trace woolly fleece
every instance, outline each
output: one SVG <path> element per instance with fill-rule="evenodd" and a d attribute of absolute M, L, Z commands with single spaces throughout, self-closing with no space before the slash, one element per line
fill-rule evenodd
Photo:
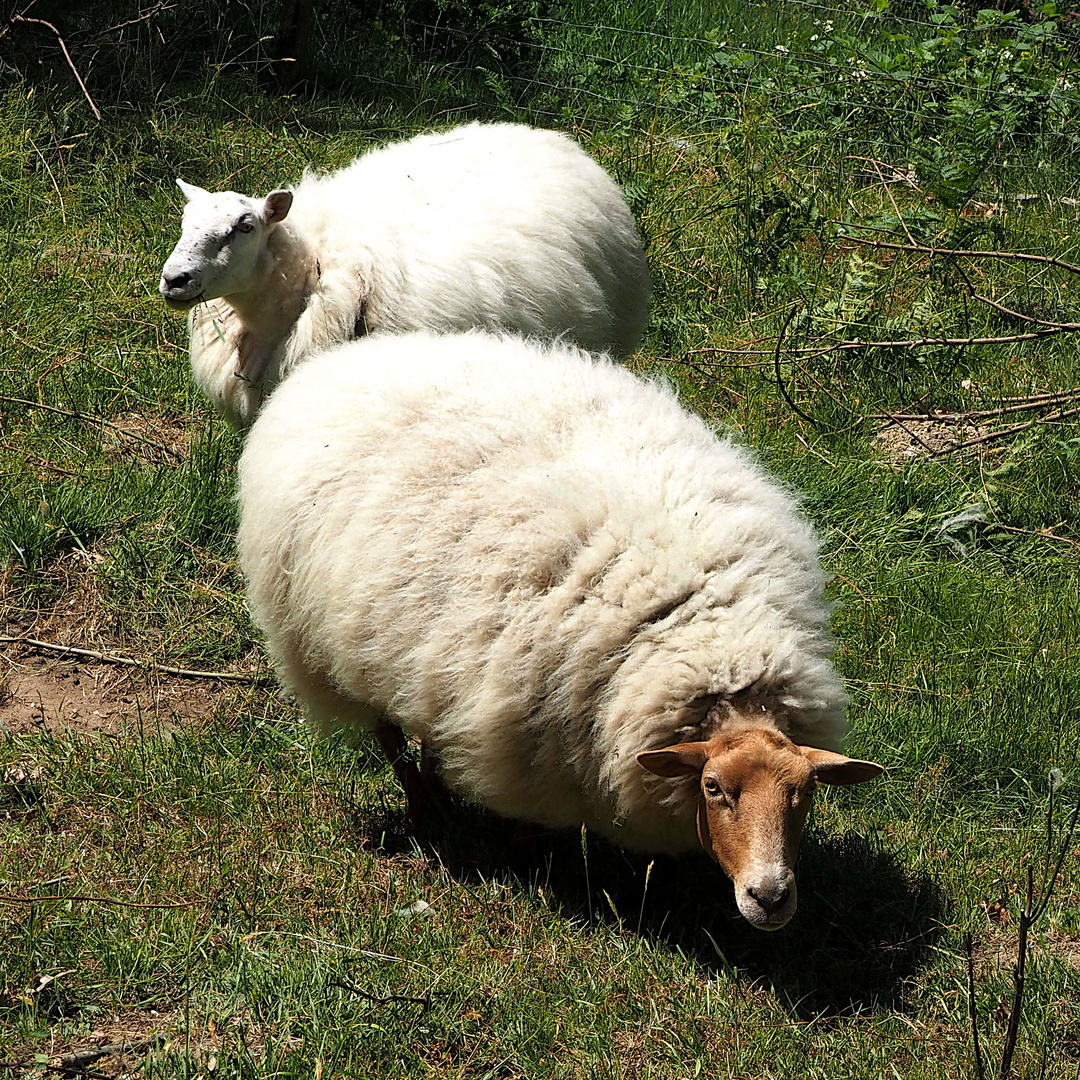
<path fill-rule="evenodd" d="M 255 356 L 238 314 L 224 297 L 193 307 L 189 317 L 191 361 L 195 381 L 234 426 L 248 426 L 275 385 L 311 354 L 366 333 L 430 330 L 505 329 L 546 338 L 563 336 L 586 348 L 626 356 L 636 351 L 645 326 L 652 283 L 634 219 L 613 179 L 567 135 L 520 125 L 472 123 L 441 134 L 429 134 L 369 152 L 341 171 L 326 176 L 306 175 L 296 187 L 289 216 L 269 233 L 268 246 L 274 270 L 259 290 L 259 304 L 271 309 L 302 307 L 291 328 Z"/>
<path fill-rule="evenodd" d="M 746 450 L 716 435 L 663 385 L 641 381 L 601 356 L 479 333 L 441 337 L 421 333 L 361 340 L 310 360 L 280 386 L 250 432 L 240 465 L 240 558 L 252 610 L 285 683 L 304 704 L 319 731 L 371 729 L 382 714 L 435 749 L 448 788 L 507 817 L 559 827 L 585 825 L 629 848 L 674 852 L 696 848 L 697 782 L 654 777 L 635 762 L 636 753 L 699 737 L 714 695 L 764 703 L 782 731 L 801 744 L 837 750 L 844 731 L 845 693 L 829 658 L 832 646 L 815 534 L 790 493 L 767 475 Z"/>

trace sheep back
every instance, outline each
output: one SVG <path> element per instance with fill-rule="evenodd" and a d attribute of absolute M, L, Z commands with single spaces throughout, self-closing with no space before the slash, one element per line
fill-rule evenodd
<path fill-rule="evenodd" d="M 310 360 L 280 386 L 251 431 L 240 464 L 240 555 L 252 611 L 285 682 L 306 706 L 317 730 L 356 733 L 384 714 L 435 749 L 449 788 L 508 817 L 561 826 L 587 825 L 628 847 L 671 852 L 695 847 L 696 785 L 660 780 L 637 766 L 635 754 L 693 737 L 702 699 L 754 689 L 793 740 L 837 749 L 844 730 L 845 694 L 829 657 L 832 648 L 816 536 L 789 494 L 742 450 L 681 407 L 670 389 L 572 349 L 477 333 L 441 337 L 419 333 L 358 341 Z"/>
<path fill-rule="evenodd" d="M 355 274 L 355 245 L 368 252 L 360 272 L 369 279 L 364 314 L 370 331 L 505 329 L 545 338 L 565 334 L 584 348 L 628 355 L 636 349 L 646 322 L 650 279 L 636 224 L 615 181 L 577 143 L 563 133 L 506 123 L 472 123 L 441 133 L 423 135 L 367 153 L 339 172 L 325 177 L 307 176 L 296 189 L 294 220 L 316 243 L 317 250 L 334 253 L 323 273 Z"/>
<path fill-rule="evenodd" d="M 545 338 L 565 337 L 588 349 L 626 356 L 636 351 L 646 324 L 651 281 L 636 223 L 615 181 L 577 143 L 562 133 L 509 123 L 470 123 L 443 133 L 427 134 L 370 151 L 331 175 L 306 174 L 294 189 L 293 207 L 280 230 L 301 236 L 318 265 L 318 279 L 301 315 L 254 388 L 236 387 L 234 337 L 221 333 L 225 303 L 216 300 L 193 309 L 188 319 L 195 379 L 221 410 L 246 424 L 276 383 L 316 351 L 365 333 L 502 329 Z M 283 275 L 289 273 L 289 254 L 280 257 Z M 225 394 L 253 397 L 234 405 Z"/>

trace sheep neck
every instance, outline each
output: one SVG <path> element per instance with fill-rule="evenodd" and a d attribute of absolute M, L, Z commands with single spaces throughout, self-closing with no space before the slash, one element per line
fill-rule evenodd
<path fill-rule="evenodd" d="M 259 258 L 253 283 L 250 288 L 224 297 L 234 310 L 240 325 L 236 343 L 238 375 L 250 384 L 261 385 L 269 367 L 301 315 L 318 280 L 320 271 L 317 258 L 303 236 L 287 222 L 282 222 L 271 234 Z"/>
<path fill-rule="evenodd" d="M 721 697 L 710 706 L 701 726 L 702 738 L 706 740 L 721 733 L 730 734 L 743 729 L 756 728 L 785 733 L 775 714 L 775 702 L 760 694 L 749 694 L 744 691 L 730 697 Z"/>

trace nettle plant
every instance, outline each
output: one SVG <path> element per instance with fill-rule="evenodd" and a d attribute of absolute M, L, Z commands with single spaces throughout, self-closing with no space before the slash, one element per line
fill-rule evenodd
<path fill-rule="evenodd" d="M 908 7 L 899 15 L 888 0 L 872 0 L 861 10 L 806 20 L 782 31 L 782 41 L 761 30 L 755 39 L 730 27 L 709 31 L 707 53 L 694 65 L 673 67 L 660 75 L 656 94 L 665 101 L 717 118 L 741 114 L 752 97 L 768 100 L 791 138 L 806 129 L 847 131 L 856 120 L 861 138 L 871 145 L 909 148 L 920 182 L 949 207 L 963 206 L 991 163 L 1006 161 L 1012 149 L 1031 137 L 1062 139 L 1071 149 L 1080 112 L 1080 77 L 1070 71 L 1076 45 L 1062 29 L 1067 20 L 1053 3 L 1029 6 L 1023 11 L 965 10 L 956 5 L 925 0 L 916 19 Z"/>

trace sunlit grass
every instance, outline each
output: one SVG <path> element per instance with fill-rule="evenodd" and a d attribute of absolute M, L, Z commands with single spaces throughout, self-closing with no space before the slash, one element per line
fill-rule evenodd
<path fill-rule="evenodd" d="M 235 462 L 240 446 L 190 386 L 183 320 L 159 303 L 156 276 L 177 232 L 180 198 L 172 179 L 259 193 L 314 168 L 336 167 L 379 141 L 473 116 L 531 119 L 571 128 L 623 183 L 647 242 L 658 291 L 638 371 L 677 379 L 687 404 L 754 445 L 773 471 L 800 490 L 821 534 L 837 607 L 838 662 L 852 693 L 850 750 L 888 766 L 877 784 L 821 794 L 800 867 L 800 914 L 782 934 L 760 935 L 738 919 L 725 879 L 702 859 L 651 862 L 575 834 L 517 846 L 504 825 L 462 806 L 446 831 L 415 837 L 391 774 L 373 748 L 311 742 L 293 705 L 268 692 L 222 690 L 212 713 L 181 731 L 162 730 L 152 714 L 128 737 L 24 736 L 0 740 L 0 1059 L 33 1076 L 34 1055 L 80 1045 L 116 1019 L 173 1036 L 143 1062 L 147 1077 L 218 1076 L 960 1077 L 973 1075 L 963 934 L 975 939 L 978 1013 L 991 1060 L 1002 1042 L 1024 872 L 1045 850 L 1047 771 L 1064 770 L 1056 821 L 1065 821 L 1080 770 L 1079 425 L 1069 418 L 964 454 L 890 456 L 876 437 L 878 411 L 983 408 L 997 399 L 1077 386 L 1073 337 L 951 349 L 796 353 L 837 337 L 1002 336 L 1017 326 L 969 294 L 975 290 L 1042 318 L 1077 319 L 1067 272 L 1012 263 L 948 263 L 916 254 L 869 252 L 837 236 L 862 223 L 946 245 L 1038 252 L 1076 261 L 1070 160 L 1042 169 L 1034 142 L 975 194 L 1004 207 L 995 218 L 971 220 L 915 186 L 885 182 L 849 151 L 859 132 L 775 119 L 779 98 L 728 93 L 715 112 L 552 112 L 550 95 L 517 101 L 491 73 L 492 99 L 472 107 L 439 76 L 392 94 L 365 87 L 282 100 L 227 63 L 91 125 L 47 114 L 39 90 L 8 84 L 0 109 L 0 609 L 22 625 L 54 614 L 76 593 L 114 648 L 158 662 L 251 669 L 257 650 L 233 556 Z M 1080 1063 L 1080 873 L 1074 851 L 1035 940 L 1014 1076 L 1075 1077 Z M 665 92 L 686 89 L 692 46 L 637 37 L 622 60 L 662 70 Z M 1042 201 L 1008 203 L 1005 182 L 1027 161 Z M 709 12 L 688 7 L 671 36 L 703 34 Z M 780 371 L 794 410 L 776 382 L 775 339 L 791 313 Z M 755 27 L 765 54 L 785 26 L 772 19 Z M 3 779 L 12 767 L 44 770 L 31 788 Z M 597 40 L 583 19 L 559 41 Z"/>

